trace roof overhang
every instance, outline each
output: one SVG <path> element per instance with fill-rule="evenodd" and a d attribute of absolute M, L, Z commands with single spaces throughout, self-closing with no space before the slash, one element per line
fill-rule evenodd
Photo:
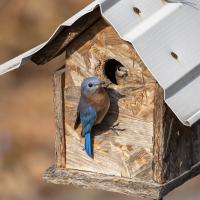
<path fill-rule="evenodd" d="M 100 6 L 102 16 L 114 27 L 122 39 L 130 42 L 134 47 L 145 64 L 164 90 L 165 94 L 165 101 L 183 124 L 190 126 L 200 119 L 200 93 L 198 92 L 200 87 L 200 44 L 200 0 L 183 1 L 175 0 L 168 0 L 169 3 L 159 0 L 102 0 L 95 1 L 68 20 L 61 24 L 48 41 L 5 63 L 0 66 L 0 75 L 17 68 L 29 60 L 37 62 L 34 57 L 47 48 L 49 44 L 54 44 L 55 39 L 64 28 L 72 26 L 76 21 L 94 10 L 98 6 Z M 59 54 L 54 52 L 51 56 L 52 58 Z M 133 8 L 139 9 L 139 13 L 135 12 Z"/>

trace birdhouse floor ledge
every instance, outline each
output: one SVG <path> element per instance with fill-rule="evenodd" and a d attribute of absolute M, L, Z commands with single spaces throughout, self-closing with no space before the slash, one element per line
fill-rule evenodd
<path fill-rule="evenodd" d="M 130 179 L 121 177 L 111 176 L 103 174 L 77 170 L 71 169 L 66 169 L 58 168 L 54 165 L 48 168 L 44 174 L 43 179 L 49 183 L 60 184 L 68 185 L 71 184 L 75 186 L 81 186 L 86 189 L 100 189 L 120 193 L 131 196 L 138 196 L 151 198 L 156 200 L 160 200 L 164 196 L 175 188 L 182 184 L 193 177 L 194 177 L 200 173 L 200 161 L 190 169 L 177 178 L 174 179 L 167 183 L 163 184 L 159 184 L 153 181 L 142 181 L 139 179 Z"/>

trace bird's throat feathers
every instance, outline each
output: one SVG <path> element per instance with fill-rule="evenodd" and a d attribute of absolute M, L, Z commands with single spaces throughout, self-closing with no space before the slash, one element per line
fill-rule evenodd
<path fill-rule="evenodd" d="M 91 103 L 95 101 L 96 102 L 99 100 L 97 99 L 102 99 L 104 97 L 105 93 L 105 92 L 104 88 L 98 88 L 98 89 L 94 91 L 95 92 L 89 91 L 87 90 L 82 92 L 82 97 L 84 97 L 84 99 L 87 103 Z"/>

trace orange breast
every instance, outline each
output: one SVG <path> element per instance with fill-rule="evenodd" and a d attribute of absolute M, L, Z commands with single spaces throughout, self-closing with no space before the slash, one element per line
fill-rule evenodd
<path fill-rule="evenodd" d="M 101 92 L 97 93 L 90 98 L 90 102 L 93 107 L 95 108 L 97 115 L 96 122 L 95 120 L 95 125 L 101 123 L 109 109 L 110 105 L 110 100 L 108 95 L 106 91 L 104 90 L 105 89 L 101 90 Z"/>

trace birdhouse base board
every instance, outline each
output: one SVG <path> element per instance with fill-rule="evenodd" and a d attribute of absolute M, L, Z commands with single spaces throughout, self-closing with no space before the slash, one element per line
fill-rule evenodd
<path fill-rule="evenodd" d="M 121 177 L 112 176 L 96 173 L 71 169 L 63 169 L 57 168 L 54 166 L 52 166 L 48 169 L 47 169 L 43 177 L 45 181 L 49 182 L 49 183 L 69 185 L 70 184 L 77 186 L 82 187 L 85 189 L 98 189 L 113 192 L 115 192 L 127 195 L 132 196 L 150 197 L 154 199 L 159 199 L 160 189 L 161 191 L 161 185 L 154 182 L 147 182 L 141 181 L 138 179 L 129 179 Z"/>
<path fill-rule="evenodd" d="M 67 185 L 71 184 L 75 186 L 83 187 L 85 189 L 99 189 L 112 192 L 115 192 L 131 196 L 137 196 L 150 198 L 158 200 L 162 199 L 163 197 L 171 191 L 184 183 L 188 180 L 194 177 L 200 173 L 200 162 L 194 166 L 188 171 L 184 173 L 180 176 L 174 179 L 167 183 L 163 184 L 159 184 L 153 181 L 142 181 L 138 179 L 131 179 L 120 177 L 112 176 L 84 171 L 82 171 L 71 169 L 64 169 L 58 168 L 54 165 L 48 168 L 44 174 L 43 179 L 49 183 L 58 184 L 62 184 Z"/>

